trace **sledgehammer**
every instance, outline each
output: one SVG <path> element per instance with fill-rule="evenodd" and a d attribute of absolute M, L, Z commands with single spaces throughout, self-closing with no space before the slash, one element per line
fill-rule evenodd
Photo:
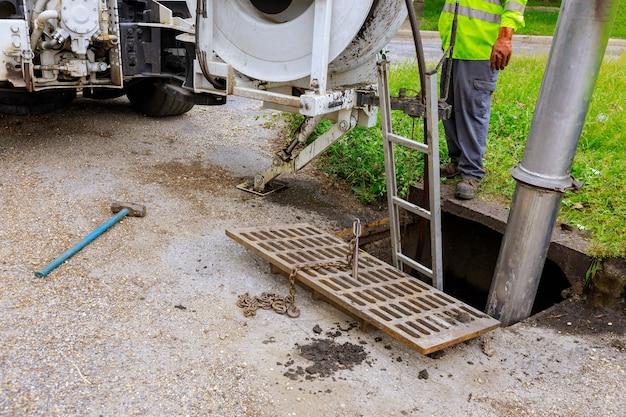
<path fill-rule="evenodd" d="M 54 270 L 95 240 L 124 218 L 128 216 L 135 217 L 144 217 L 146 213 L 146 208 L 142 205 L 132 203 L 114 202 L 111 205 L 111 210 L 115 215 L 111 218 L 102 224 L 90 233 L 82 240 L 53 261 L 48 266 L 34 273 L 37 278 L 45 278 Z"/>

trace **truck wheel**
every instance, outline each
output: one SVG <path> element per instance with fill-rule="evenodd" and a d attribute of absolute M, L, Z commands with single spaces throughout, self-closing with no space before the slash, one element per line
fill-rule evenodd
<path fill-rule="evenodd" d="M 62 90 L 33 92 L 19 91 L 7 89 L 8 90 L 0 90 L 0 113 L 19 116 L 27 116 L 48 113 L 64 109 L 72 102 L 76 95 L 76 92 L 72 90 Z"/>
<path fill-rule="evenodd" d="M 175 88 L 171 88 L 169 82 L 162 80 L 142 80 L 127 87 L 126 94 L 133 108 L 137 111 L 150 117 L 164 117 L 181 115 L 191 110 L 195 103 L 187 97 L 177 92 Z"/>

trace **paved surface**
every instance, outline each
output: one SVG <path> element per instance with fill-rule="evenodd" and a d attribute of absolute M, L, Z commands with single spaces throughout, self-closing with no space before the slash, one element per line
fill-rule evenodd
<path fill-rule="evenodd" d="M 285 279 L 270 274 L 268 266 L 224 236 L 225 228 L 283 222 L 308 222 L 329 231 L 348 225 L 355 214 L 366 220 L 381 215 L 361 207 L 313 171 L 291 180 L 289 189 L 264 200 L 241 192 L 233 186 L 267 164 L 279 128 L 264 126 L 273 118 L 254 102 L 234 98 L 226 108 L 198 108 L 181 118 L 153 120 L 133 114 L 124 99 L 106 102 L 78 101 L 66 112 L 31 118 L 0 117 L 0 416 L 458 416 L 623 416 L 626 373 L 623 326 L 600 314 L 596 331 L 586 334 L 566 326 L 567 314 L 551 314 L 562 326 L 529 322 L 487 335 L 484 350 L 479 339 L 450 349 L 439 359 L 419 356 L 377 331 L 345 330 L 335 341 L 357 343 L 367 351 L 367 361 L 324 379 L 298 382 L 284 376 L 286 363 L 292 357 L 295 366 L 309 366 L 294 345 L 316 336 L 312 330 L 317 323 L 325 332 L 338 324 L 346 329 L 351 320 L 325 303 L 314 301 L 306 290 L 298 290 L 302 317 L 294 321 L 262 310 L 256 318 L 244 319 L 234 303 L 241 292 L 286 291 Z M 148 217 L 123 222 L 45 280 L 35 280 L 31 273 L 109 216 L 108 199 L 139 201 L 148 206 Z M 592 318 L 576 308 L 573 315 Z M 429 379 L 417 376 L 425 368 Z"/>
<path fill-rule="evenodd" d="M 514 55 L 548 55 L 550 51 L 551 41 L 551 37 L 542 36 L 540 37 L 533 36 L 515 35 L 513 45 Z M 389 45 L 390 57 L 392 62 L 395 62 L 415 59 L 415 55 L 413 43 L 411 36 L 410 30 L 405 23 L 402 29 Z M 442 51 L 441 42 L 436 32 L 422 32 L 424 49 L 427 61 L 436 61 L 440 59 L 442 55 Z M 622 40 L 613 40 L 607 48 L 606 57 L 618 57 L 626 51 L 626 41 Z"/>

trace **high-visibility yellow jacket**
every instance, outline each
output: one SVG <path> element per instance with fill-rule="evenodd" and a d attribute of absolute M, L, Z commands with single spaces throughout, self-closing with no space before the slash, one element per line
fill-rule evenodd
<path fill-rule="evenodd" d="M 459 6 L 457 34 L 453 58 L 467 60 L 490 60 L 492 48 L 498 36 L 500 27 L 512 28 L 516 31 L 524 25 L 524 9 L 528 0 L 459 0 Z M 439 30 L 444 50 L 449 47 L 455 8 L 456 0 L 446 0 L 439 21 Z"/>

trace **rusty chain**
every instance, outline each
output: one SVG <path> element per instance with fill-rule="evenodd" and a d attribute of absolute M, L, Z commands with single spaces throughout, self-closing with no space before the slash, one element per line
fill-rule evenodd
<path fill-rule="evenodd" d="M 264 292 L 257 296 L 252 296 L 248 293 L 243 294 L 238 296 L 237 306 L 241 308 L 245 317 L 254 317 L 259 309 L 268 310 L 272 310 L 278 314 L 285 314 L 291 318 L 296 318 L 300 316 L 300 311 L 296 304 L 296 277 L 299 272 L 310 271 L 316 271 L 333 268 L 338 269 L 348 269 L 353 267 L 354 255 L 356 248 L 357 239 L 355 238 L 350 241 L 348 253 L 345 261 L 340 261 L 299 265 L 292 269 L 289 276 L 289 294 L 285 296 L 281 296 L 275 293 Z"/>

